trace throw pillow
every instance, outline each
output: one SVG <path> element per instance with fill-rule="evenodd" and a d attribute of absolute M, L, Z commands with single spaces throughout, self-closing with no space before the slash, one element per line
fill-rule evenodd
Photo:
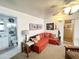
<path fill-rule="evenodd" d="M 32 41 L 32 38 L 36 38 L 37 35 L 33 35 L 35 36 L 32 36 L 28 39 Z"/>
<path fill-rule="evenodd" d="M 36 38 L 32 38 L 32 40 L 34 43 L 38 43 L 38 40 Z"/>
<path fill-rule="evenodd" d="M 71 51 L 67 51 L 67 53 L 70 57 L 72 59 L 79 59 L 79 52 Z"/>
<path fill-rule="evenodd" d="M 40 40 L 40 36 L 38 34 L 36 37 L 37 42 L 38 41 Z"/>

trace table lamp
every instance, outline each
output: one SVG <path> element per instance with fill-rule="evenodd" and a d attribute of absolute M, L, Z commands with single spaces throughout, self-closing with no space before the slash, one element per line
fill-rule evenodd
<path fill-rule="evenodd" d="M 24 42 L 26 43 L 27 42 L 27 38 L 28 30 L 22 30 L 22 35 L 25 37 Z"/>

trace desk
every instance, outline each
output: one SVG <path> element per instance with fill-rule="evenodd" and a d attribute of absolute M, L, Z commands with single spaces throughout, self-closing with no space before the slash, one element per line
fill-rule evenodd
<path fill-rule="evenodd" d="M 21 42 L 21 49 L 23 53 L 24 51 L 27 55 L 28 58 L 29 56 L 29 52 L 31 51 L 30 47 L 34 44 L 32 41 L 29 41 L 25 43 L 23 42 Z"/>

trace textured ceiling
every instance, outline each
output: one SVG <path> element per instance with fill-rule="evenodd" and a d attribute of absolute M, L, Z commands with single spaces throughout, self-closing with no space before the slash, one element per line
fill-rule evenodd
<path fill-rule="evenodd" d="M 74 0 L 0 0 L 0 5 L 10 8 L 16 10 L 29 14 L 37 17 L 46 18 L 50 16 L 50 15 L 54 15 L 58 13 L 63 7 L 64 5 L 69 3 L 70 2 Z"/>

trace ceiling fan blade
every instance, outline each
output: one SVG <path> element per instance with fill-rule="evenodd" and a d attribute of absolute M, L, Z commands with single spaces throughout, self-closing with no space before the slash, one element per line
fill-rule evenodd
<path fill-rule="evenodd" d="M 75 0 L 64 0 L 65 5 L 66 4 L 70 4 L 69 3 Z"/>

